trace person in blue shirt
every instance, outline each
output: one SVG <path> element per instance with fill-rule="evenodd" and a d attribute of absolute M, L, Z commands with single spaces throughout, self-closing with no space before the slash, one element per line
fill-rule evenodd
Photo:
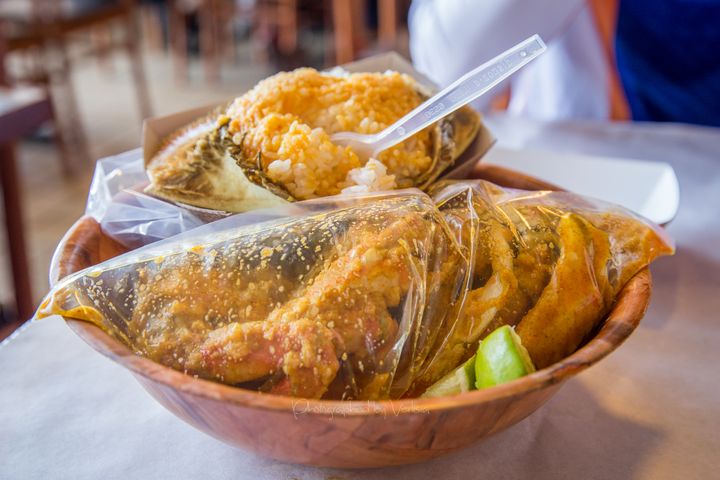
<path fill-rule="evenodd" d="M 617 67 L 631 112 L 633 120 L 680 122 L 720 127 L 720 0 L 620 0 L 615 45 Z"/>

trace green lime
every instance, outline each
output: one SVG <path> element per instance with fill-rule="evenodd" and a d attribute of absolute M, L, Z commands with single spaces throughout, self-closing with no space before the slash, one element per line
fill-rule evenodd
<path fill-rule="evenodd" d="M 495 330 L 486 337 L 480 344 L 476 355 L 475 372 L 475 386 L 479 389 L 507 382 L 536 371 L 527 351 L 522 345 L 519 337 L 512 327 L 506 325 Z"/>
<path fill-rule="evenodd" d="M 421 396 L 421 398 L 439 397 L 453 395 L 474 389 L 475 379 L 475 371 L 476 357 L 474 354 L 470 359 L 429 387 Z"/>

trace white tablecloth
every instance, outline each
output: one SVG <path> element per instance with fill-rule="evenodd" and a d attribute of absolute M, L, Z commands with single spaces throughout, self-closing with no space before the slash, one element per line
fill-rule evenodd
<path fill-rule="evenodd" d="M 720 130 L 673 125 L 638 125 L 593 123 L 549 124 L 531 123 L 505 117 L 489 118 L 490 126 L 503 143 L 513 146 L 665 161 L 673 164 L 679 178 L 682 198 L 679 214 L 668 229 L 679 245 L 676 257 L 660 259 L 653 267 L 655 286 L 652 304 L 639 329 L 616 353 L 571 381 L 538 412 L 511 429 L 465 451 L 424 464 L 383 470 L 353 471 L 318 469 L 278 463 L 226 446 L 181 422 L 153 401 L 126 371 L 92 351 L 56 317 L 33 324 L 0 345 L 0 479 L 68 478 L 75 479 L 184 478 L 402 479 L 475 478 L 647 478 L 718 478 L 720 464 L 720 387 L 718 371 L 720 353 Z"/>

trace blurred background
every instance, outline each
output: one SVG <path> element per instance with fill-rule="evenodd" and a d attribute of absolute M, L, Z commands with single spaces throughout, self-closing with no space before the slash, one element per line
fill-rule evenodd
<path fill-rule="evenodd" d="M 1 339 L 30 315 L 48 289 L 48 266 L 56 245 L 73 222 L 83 214 L 95 160 L 140 146 L 142 119 L 226 100 L 238 95 L 272 73 L 301 66 L 326 67 L 379 51 L 396 50 L 407 54 L 406 17 L 410 1 L 275 0 L 0 0 L 0 160 L 4 203 L 0 261 Z"/>

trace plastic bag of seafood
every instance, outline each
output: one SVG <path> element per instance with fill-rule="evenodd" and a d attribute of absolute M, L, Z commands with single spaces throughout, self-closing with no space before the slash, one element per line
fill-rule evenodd
<path fill-rule="evenodd" d="M 674 243 L 661 228 L 619 206 L 567 192 L 551 191 L 529 191 L 506 189 L 482 180 L 442 181 L 429 192 L 468 261 L 466 288 L 462 302 L 455 302 L 456 311 L 448 316 L 453 321 L 441 326 L 431 352 L 419 368 L 410 392 L 418 395 L 450 370 L 447 366 L 457 366 L 476 352 L 479 341 L 503 324 L 513 326 L 537 369 L 548 366 L 574 352 L 594 330 L 609 311 L 621 289 L 636 273 L 658 257 L 674 253 Z"/>
<path fill-rule="evenodd" d="M 332 197 L 295 203 L 279 208 L 232 216 L 122 255 L 63 279 L 41 305 L 38 317 L 57 314 L 94 323 L 144 357 L 191 375 L 264 392 L 310 398 L 377 399 L 415 396 L 469 358 L 482 338 L 499 325 L 513 325 L 539 369 L 573 352 L 601 319 L 626 281 L 656 257 L 673 251 L 661 230 L 623 210 L 566 193 L 510 191 L 479 180 L 438 184 L 429 195 L 416 190 Z"/>

